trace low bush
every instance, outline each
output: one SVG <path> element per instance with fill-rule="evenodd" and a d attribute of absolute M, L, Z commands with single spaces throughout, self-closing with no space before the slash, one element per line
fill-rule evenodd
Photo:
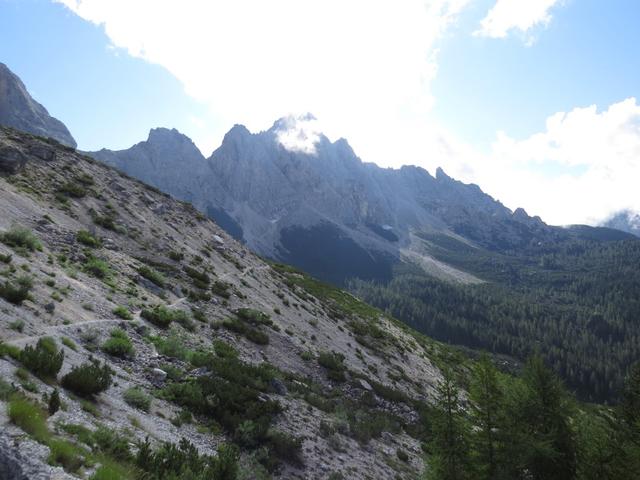
<path fill-rule="evenodd" d="M 82 198 L 87 195 L 87 189 L 81 184 L 74 181 L 70 181 L 65 183 L 58 188 L 58 192 L 63 194 L 69 197 L 76 198 Z"/>
<path fill-rule="evenodd" d="M 166 328 L 174 321 L 184 324 L 190 321 L 188 313 L 184 311 L 170 309 L 162 305 L 157 305 L 150 309 L 143 309 L 141 313 L 141 317 L 149 321 L 155 325 L 162 328 Z"/>
<path fill-rule="evenodd" d="M 33 233 L 30 229 L 18 226 L 14 226 L 8 231 L 0 234 L 0 241 L 20 252 L 27 252 L 42 251 L 42 245 L 40 241 Z"/>
<path fill-rule="evenodd" d="M 124 306 L 120 305 L 115 308 L 112 312 L 114 314 L 118 317 L 125 320 L 132 320 L 133 316 L 131 312 Z"/>
<path fill-rule="evenodd" d="M 97 278 L 101 279 L 105 279 L 111 276 L 112 273 L 109 264 L 104 260 L 91 256 L 86 260 L 83 266 L 83 271 Z"/>
<path fill-rule="evenodd" d="M 48 459 L 49 464 L 62 466 L 66 472 L 77 472 L 84 463 L 84 457 L 78 453 L 79 450 L 77 446 L 65 440 L 57 439 L 53 439 L 47 443 L 51 451 L 50 452 Z"/>
<path fill-rule="evenodd" d="M 229 291 L 231 285 L 223 281 L 215 281 L 211 288 L 212 292 L 216 295 L 226 299 L 230 298 L 231 294 Z"/>
<path fill-rule="evenodd" d="M 17 395 L 9 401 L 8 412 L 10 421 L 35 438 L 39 442 L 44 443 L 49 439 L 50 435 L 46 423 L 46 413 L 37 405 L 23 397 Z"/>
<path fill-rule="evenodd" d="M 218 357 L 225 358 L 237 358 L 238 354 L 237 350 L 229 344 L 221 340 L 217 339 L 213 341 L 213 346 L 215 353 Z"/>
<path fill-rule="evenodd" d="M 99 248 L 101 245 L 101 241 L 89 232 L 85 230 L 79 230 L 76 235 L 76 240 L 80 243 L 89 247 L 94 248 Z"/>
<path fill-rule="evenodd" d="M 140 389 L 136 387 L 133 387 L 128 389 L 123 393 L 123 397 L 126 403 L 133 407 L 141 410 L 147 412 L 149 411 L 151 404 L 151 397 L 144 392 Z"/>
<path fill-rule="evenodd" d="M 55 414 L 60 408 L 61 405 L 59 393 L 57 389 L 55 389 L 49 397 L 48 404 L 48 412 L 50 416 Z"/>
<path fill-rule="evenodd" d="M 106 364 L 102 365 L 96 360 L 93 360 L 89 363 L 85 363 L 80 366 L 73 367 L 72 371 L 62 378 L 62 386 L 80 396 L 87 397 L 95 395 L 108 389 L 111 384 L 112 371 Z"/>
<path fill-rule="evenodd" d="M 331 380 L 342 382 L 346 380 L 345 374 L 344 357 L 343 355 L 329 352 L 321 352 L 318 357 L 318 363 L 327 370 L 327 377 Z"/>
<path fill-rule="evenodd" d="M 185 266 L 184 269 L 185 273 L 191 278 L 194 284 L 198 288 L 203 289 L 207 289 L 210 283 L 210 278 L 208 274 L 204 271 L 200 271 L 189 266 Z"/>
<path fill-rule="evenodd" d="M 179 335 L 177 331 L 173 330 L 167 338 L 157 337 L 152 337 L 151 340 L 155 346 L 158 353 L 162 355 L 183 360 L 188 362 L 191 355 L 191 351 L 185 345 L 183 337 Z"/>
<path fill-rule="evenodd" d="M 252 342 L 261 345 L 267 345 L 269 342 L 269 336 L 265 333 L 258 329 L 250 326 L 243 322 L 235 318 L 230 318 L 223 321 L 223 326 L 226 328 L 243 336 Z"/>
<path fill-rule="evenodd" d="M 44 337 L 39 339 L 35 347 L 28 345 L 20 353 L 19 360 L 24 366 L 36 375 L 42 378 L 49 379 L 54 379 L 60 370 L 64 360 L 64 352 L 58 349 L 54 339 L 50 337 Z"/>
<path fill-rule="evenodd" d="M 147 279 L 159 287 L 163 288 L 166 282 L 164 276 L 160 273 L 148 266 L 144 265 L 137 269 L 138 273 L 143 277 Z"/>
<path fill-rule="evenodd" d="M 131 341 L 124 330 L 120 329 L 115 329 L 110 332 L 110 337 L 102 346 L 103 351 L 110 355 L 122 358 L 134 356 L 135 351 Z"/>
<path fill-rule="evenodd" d="M 7 356 L 19 361 L 20 357 L 21 350 L 17 346 L 5 344 L 0 339 L 0 357 Z"/>
<path fill-rule="evenodd" d="M 213 457 L 199 455 L 197 449 L 187 440 L 183 438 L 178 445 L 166 443 L 154 451 L 147 439 L 144 443 L 139 444 L 138 452 L 135 463 L 138 468 L 145 472 L 144 478 L 150 480 L 176 479 L 203 480 L 236 480 L 238 473 L 239 450 L 235 446 L 228 444 L 223 444 L 218 447 L 217 455 Z"/>
<path fill-rule="evenodd" d="M 7 301 L 16 305 L 20 305 L 30 297 L 30 292 L 33 287 L 33 282 L 31 278 L 27 276 L 21 276 L 16 279 L 15 282 L 5 281 L 4 285 L 0 285 L 0 296 Z"/>

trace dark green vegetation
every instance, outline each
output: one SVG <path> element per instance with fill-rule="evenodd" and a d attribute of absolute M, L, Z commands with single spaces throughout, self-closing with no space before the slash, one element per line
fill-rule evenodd
<path fill-rule="evenodd" d="M 514 356 L 523 359 L 538 349 L 544 358 L 583 399 L 609 402 L 621 387 L 624 374 L 629 365 L 640 358 L 640 345 L 637 341 L 640 313 L 640 241 L 601 242 L 589 240 L 574 240 L 543 244 L 504 254 L 474 248 L 448 237 L 424 237 L 432 244 L 432 252 L 438 259 L 472 273 L 488 282 L 480 285 L 462 286 L 443 282 L 411 269 L 399 270 L 389 283 L 353 281 L 350 286 L 357 295 L 402 320 L 415 329 L 439 340 Z"/>
<path fill-rule="evenodd" d="M 110 337 L 102 346 L 103 351 L 110 355 L 122 358 L 127 357 L 133 357 L 135 350 L 131 341 L 124 330 L 117 328 L 110 331 Z"/>
<path fill-rule="evenodd" d="M 33 373 L 44 379 L 55 379 L 62 366 L 64 358 L 64 353 L 61 349 L 59 352 L 54 339 L 49 337 L 40 338 L 35 347 L 27 346 L 20 352 L 19 361 L 28 369 Z"/>
<path fill-rule="evenodd" d="M 235 318 L 226 319 L 223 323 L 224 327 L 232 331 L 242 335 L 250 341 L 259 345 L 265 345 L 269 343 L 269 336 L 261 328 L 261 326 L 273 326 L 273 323 L 268 314 L 252 309 L 242 308 L 235 312 Z"/>
<path fill-rule="evenodd" d="M 72 368 L 71 372 L 62 377 L 62 386 L 76 394 L 83 397 L 90 397 L 108 389 L 111 384 L 112 378 L 112 372 L 107 364 L 102 365 L 95 359 L 90 362 Z"/>
<path fill-rule="evenodd" d="M 163 391 L 163 397 L 174 402 L 203 421 L 220 425 L 239 447 L 261 451 L 260 461 L 267 469 L 274 470 L 281 461 L 300 463 L 301 441 L 273 429 L 272 424 L 274 417 L 281 412 L 282 408 L 278 402 L 264 398 L 263 393 L 272 392 L 272 381 L 278 374 L 277 370 L 266 364 L 255 366 L 240 361 L 237 357 L 237 353 L 228 345 L 218 341 L 214 347 L 216 351 L 199 355 L 196 363 L 207 368 L 211 373 L 194 379 L 172 382 Z"/>
<path fill-rule="evenodd" d="M 8 280 L 0 285 L 0 297 L 11 303 L 18 305 L 22 305 L 22 302 L 29 299 L 30 292 L 33 287 L 33 282 L 30 276 L 23 275 L 12 281 Z"/>
<path fill-rule="evenodd" d="M 189 324 L 190 320 L 189 314 L 187 312 L 180 310 L 170 309 L 162 305 L 157 305 L 149 309 L 143 309 L 141 313 L 141 317 L 159 327 L 166 328 L 173 322 L 177 322 L 183 324 Z"/>
<path fill-rule="evenodd" d="M 429 461 L 428 478 L 432 480 L 475 479 L 590 480 L 639 479 L 640 474 L 640 365 L 636 366 L 627 380 L 621 405 L 613 410 L 601 408 L 582 408 L 572 399 L 557 376 L 548 369 L 539 357 L 530 358 L 519 378 L 501 375 L 485 356 L 475 365 L 471 374 L 469 390 L 470 408 L 465 409 L 452 374 L 447 371 L 439 387 L 436 409 L 431 421 L 432 437 L 428 445 Z"/>
<path fill-rule="evenodd" d="M 1 242 L 13 248 L 17 252 L 22 255 L 25 255 L 29 253 L 42 250 L 42 245 L 39 239 L 35 236 L 31 230 L 23 227 L 15 226 L 8 231 L 1 234 L 0 237 Z"/>

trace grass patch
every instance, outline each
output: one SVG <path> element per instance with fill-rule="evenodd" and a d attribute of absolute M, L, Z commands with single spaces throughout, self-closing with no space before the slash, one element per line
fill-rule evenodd
<path fill-rule="evenodd" d="M 46 443 L 50 436 L 46 423 L 46 414 L 44 410 L 37 405 L 23 397 L 16 396 L 9 401 L 8 412 L 10 421 L 41 443 Z"/>
<path fill-rule="evenodd" d="M 160 273 L 149 266 L 143 265 L 137 269 L 138 273 L 143 277 L 147 279 L 159 287 L 164 288 L 166 282 L 164 276 Z"/>
<path fill-rule="evenodd" d="M 112 313 L 116 315 L 118 317 L 125 320 L 130 320 L 134 319 L 132 313 L 124 306 L 120 305 L 113 309 Z"/>
<path fill-rule="evenodd" d="M 135 354 L 135 350 L 130 339 L 124 330 L 117 328 L 110 331 L 110 337 L 101 347 L 104 352 L 110 355 L 121 358 L 131 357 Z"/>
<path fill-rule="evenodd" d="M 100 240 L 94 236 L 89 232 L 85 230 L 79 230 L 76 235 L 76 240 L 80 243 L 91 248 L 99 248 L 102 244 Z"/>
<path fill-rule="evenodd" d="M 0 241 L 1 241 L 21 254 L 30 252 L 41 251 L 42 249 L 42 245 L 40 241 L 30 229 L 18 226 L 14 226 L 9 231 L 5 232 L 0 235 Z"/>
<path fill-rule="evenodd" d="M 131 406 L 135 408 L 139 409 L 145 412 L 149 412 L 151 404 L 151 397 L 143 391 L 136 387 L 127 389 L 123 394 L 123 397 L 126 403 Z"/>
<path fill-rule="evenodd" d="M 26 300 L 30 298 L 30 293 L 33 287 L 33 282 L 31 277 L 25 275 L 19 277 L 13 282 L 7 281 L 2 285 L 0 285 L 0 297 L 13 304 L 20 305 Z"/>
<path fill-rule="evenodd" d="M 184 311 L 170 309 L 162 305 L 157 305 L 150 309 L 143 309 L 141 313 L 141 317 L 159 327 L 163 328 L 167 328 L 171 323 L 175 321 L 182 324 L 187 324 L 190 320 L 188 313 Z"/>

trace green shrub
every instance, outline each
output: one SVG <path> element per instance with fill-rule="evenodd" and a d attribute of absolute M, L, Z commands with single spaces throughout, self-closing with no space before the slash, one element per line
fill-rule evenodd
<path fill-rule="evenodd" d="M 178 262 L 183 260 L 184 258 L 184 254 L 181 253 L 176 251 L 169 251 L 168 254 L 167 254 L 170 259 L 175 261 Z"/>
<path fill-rule="evenodd" d="M 239 320 L 234 318 L 223 320 L 223 326 L 228 329 L 242 335 L 250 341 L 259 345 L 265 345 L 269 343 L 269 336 L 265 333 L 255 328 L 254 328 Z"/>
<path fill-rule="evenodd" d="M 60 403 L 60 398 L 59 393 L 57 389 L 54 389 L 54 390 L 50 396 L 48 402 L 48 411 L 49 415 L 53 415 L 59 410 L 61 402 Z"/>
<path fill-rule="evenodd" d="M 18 251 L 27 252 L 42 251 L 42 245 L 39 239 L 34 235 L 32 231 L 27 228 L 17 226 L 13 226 L 9 231 L 5 232 L 0 235 L 0 241 L 13 248 Z"/>
<path fill-rule="evenodd" d="M 25 322 L 21 319 L 17 319 L 14 321 L 9 323 L 9 328 L 18 332 L 22 333 L 24 329 Z"/>
<path fill-rule="evenodd" d="M 66 337 L 62 337 L 61 342 L 62 344 L 66 346 L 72 350 L 76 351 L 77 350 L 77 346 L 76 345 L 70 338 Z"/>
<path fill-rule="evenodd" d="M 192 309 L 192 314 L 194 319 L 198 321 L 203 323 L 207 323 L 207 318 L 203 311 L 199 309 L 193 308 Z"/>
<path fill-rule="evenodd" d="M 155 325 L 162 328 L 166 328 L 174 321 L 178 322 L 184 325 L 189 323 L 190 319 L 188 313 L 184 311 L 170 309 L 162 305 L 157 305 L 150 309 L 143 309 L 141 313 L 141 317 L 149 321 Z"/>
<path fill-rule="evenodd" d="M 409 461 L 409 457 L 407 453 L 403 450 L 399 448 L 398 448 L 396 452 L 397 458 L 404 462 L 408 462 Z"/>
<path fill-rule="evenodd" d="M 229 344 L 221 340 L 217 339 L 213 341 L 213 346 L 215 353 L 218 357 L 225 358 L 237 358 L 238 354 L 237 350 Z"/>
<path fill-rule="evenodd" d="M 15 392 L 16 390 L 14 386 L 8 383 L 0 377 L 0 400 L 4 401 L 8 401 Z"/>
<path fill-rule="evenodd" d="M 204 289 L 208 288 L 210 282 L 210 278 L 208 274 L 204 271 L 200 271 L 189 266 L 185 266 L 184 269 L 185 273 L 193 280 L 194 285 L 198 288 Z"/>
<path fill-rule="evenodd" d="M 10 421 L 32 436 L 38 441 L 42 443 L 46 442 L 50 436 L 46 423 L 46 414 L 41 408 L 25 398 L 20 396 L 17 396 L 9 401 L 8 413 Z"/>
<path fill-rule="evenodd" d="M 110 355 L 122 358 L 134 356 L 135 351 L 133 345 L 126 332 L 121 329 L 115 329 L 110 332 L 110 337 L 102 346 L 103 351 Z"/>
<path fill-rule="evenodd" d="M 108 389 L 111 384 L 111 378 L 112 374 L 111 370 L 106 363 L 101 366 L 97 360 L 93 360 L 89 363 L 85 363 L 80 366 L 73 367 L 72 371 L 62 378 L 62 386 L 80 396 L 87 397 L 97 394 Z"/>
<path fill-rule="evenodd" d="M 274 325 L 269 315 L 260 311 L 254 309 L 248 308 L 241 308 L 236 311 L 236 315 L 239 319 L 249 323 L 253 325 L 265 325 L 269 326 Z"/>
<path fill-rule="evenodd" d="M 105 279 L 111 276 L 112 272 L 108 263 L 104 260 L 91 256 L 86 261 L 83 266 L 83 271 L 97 278 L 101 279 Z"/>
<path fill-rule="evenodd" d="M 267 435 L 268 446 L 271 452 L 279 459 L 295 465 L 302 465 L 302 439 L 293 437 L 286 433 L 274 430 L 270 430 Z"/>
<path fill-rule="evenodd" d="M 76 240 L 80 243 L 92 248 L 98 248 L 101 246 L 101 242 L 98 238 L 94 237 L 91 233 L 85 230 L 79 230 L 76 235 Z"/>
<path fill-rule="evenodd" d="M 165 285 L 165 279 L 163 275 L 150 267 L 143 265 L 137 269 L 138 273 L 143 277 L 149 280 L 153 283 L 159 287 L 163 288 Z"/>
<path fill-rule="evenodd" d="M 345 367 L 343 363 L 344 359 L 344 356 L 340 354 L 336 354 L 329 352 L 321 352 L 318 357 L 318 363 L 327 370 L 327 377 L 331 380 L 342 382 L 346 380 L 345 373 Z"/>
<path fill-rule="evenodd" d="M 82 198 L 86 196 L 87 192 L 86 188 L 82 185 L 74 181 L 70 181 L 65 183 L 58 188 L 58 192 L 65 195 L 69 197 L 78 198 Z"/>
<path fill-rule="evenodd" d="M 141 410 L 147 412 L 149 411 L 151 404 L 151 398 L 144 392 L 140 389 L 136 387 L 133 387 L 128 389 L 124 392 L 123 397 L 126 403 L 133 407 Z"/>
<path fill-rule="evenodd" d="M 136 466 L 147 474 L 143 477 L 153 480 L 188 478 L 190 480 L 236 480 L 238 473 L 238 466 L 239 450 L 233 445 L 223 444 L 218 447 L 218 451 L 216 457 L 201 456 L 195 447 L 187 440 L 183 438 L 178 445 L 166 443 L 153 452 L 148 439 L 143 443 L 139 444 L 138 453 L 136 459 Z"/>
<path fill-rule="evenodd" d="M 131 460 L 132 456 L 129 445 L 130 440 L 127 436 L 120 434 L 113 430 L 100 425 L 93 433 L 94 448 L 114 459 L 125 462 Z"/>
<path fill-rule="evenodd" d="M 78 452 L 78 447 L 65 440 L 55 439 L 48 442 L 50 453 L 48 459 L 49 464 L 62 466 L 66 472 L 76 472 L 84 463 L 84 459 Z"/>
<path fill-rule="evenodd" d="M 33 288 L 33 282 L 31 278 L 27 276 L 21 276 L 16 279 L 14 283 L 7 281 L 2 285 L 0 285 L 0 296 L 7 301 L 16 305 L 21 305 L 23 301 L 29 299 L 31 289 Z"/>
<path fill-rule="evenodd" d="M 190 359 L 191 351 L 184 345 L 184 339 L 174 330 L 167 338 L 153 337 L 152 341 L 155 346 L 157 351 L 162 355 L 187 361 Z"/>
<path fill-rule="evenodd" d="M 0 254 L 0 262 L 7 264 L 11 263 L 12 259 L 12 255 L 8 254 Z"/>
<path fill-rule="evenodd" d="M 17 346 L 11 345 L 6 344 L 0 341 L 0 357 L 8 356 L 14 359 L 19 361 L 20 357 L 21 350 Z"/>
<path fill-rule="evenodd" d="M 62 366 L 64 358 L 64 352 L 61 350 L 59 351 L 53 338 L 49 337 L 44 337 L 39 339 L 35 347 L 28 345 L 21 351 L 19 360 L 29 370 L 40 377 L 47 379 L 54 379 Z"/>
<path fill-rule="evenodd" d="M 213 284 L 211 289 L 214 294 L 226 299 L 230 298 L 231 294 L 229 291 L 230 286 L 231 285 L 223 281 L 215 281 Z"/>
<path fill-rule="evenodd" d="M 134 473 L 127 466 L 112 462 L 107 461 L 102 464 L 90 478 L 90 480 L 127 480 L 131 478 L 136 478 Z"/>
<path fill-rule="evenodd" d="M 133 315 L 125 306 L 119 305 L 111 312 L 120 318 L 126 320 L 133 320 Z"/>

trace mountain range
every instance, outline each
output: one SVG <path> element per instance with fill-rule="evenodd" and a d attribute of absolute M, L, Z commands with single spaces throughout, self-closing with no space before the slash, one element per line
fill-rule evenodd
<path fill-rule="evenodd" d="M 634 267 L 640 257 L 640 242 L 631 228 L 611 220 L 606 226 L 552 226 L 518 208 L 514 212 L 476 186 L 455 180 L 439 168 L 434 175 L 417 166 L 387 169 L 362 161 L 344 138 L 333 142 L 321 133 L 306 131 L 312 115 L 279 118 L 267 131 L 253 133 L 241 125 L 234 125 L 211 156 L 206 159 L 190 139 L 174 129 L 152 128 L 147 139 L 125 150 L 115 151 L 104 149 L 86 154 L 193 206 L 262 257 L 297 267 L 322 280 L 350 289 L 353 293 L 436 339 L 522 358 L 538 349 L 583 397 L 606 402 L 621 384 L 625 369 L 637 356 L 635 317 L 640 308 L 634 296 L 640 286 L 640 274 Z M 18 103 L 11 97 L 0 97 L 10 127 L 31 131 L 16 119 L 33 118 L 26 114 L 34 103 L 17 77 L 4 71 L 5 91 L 23 91 Z M 35 133 L 58 139 L 58 122 L 41 109 L 35 123 L 46 126 Z"/>

